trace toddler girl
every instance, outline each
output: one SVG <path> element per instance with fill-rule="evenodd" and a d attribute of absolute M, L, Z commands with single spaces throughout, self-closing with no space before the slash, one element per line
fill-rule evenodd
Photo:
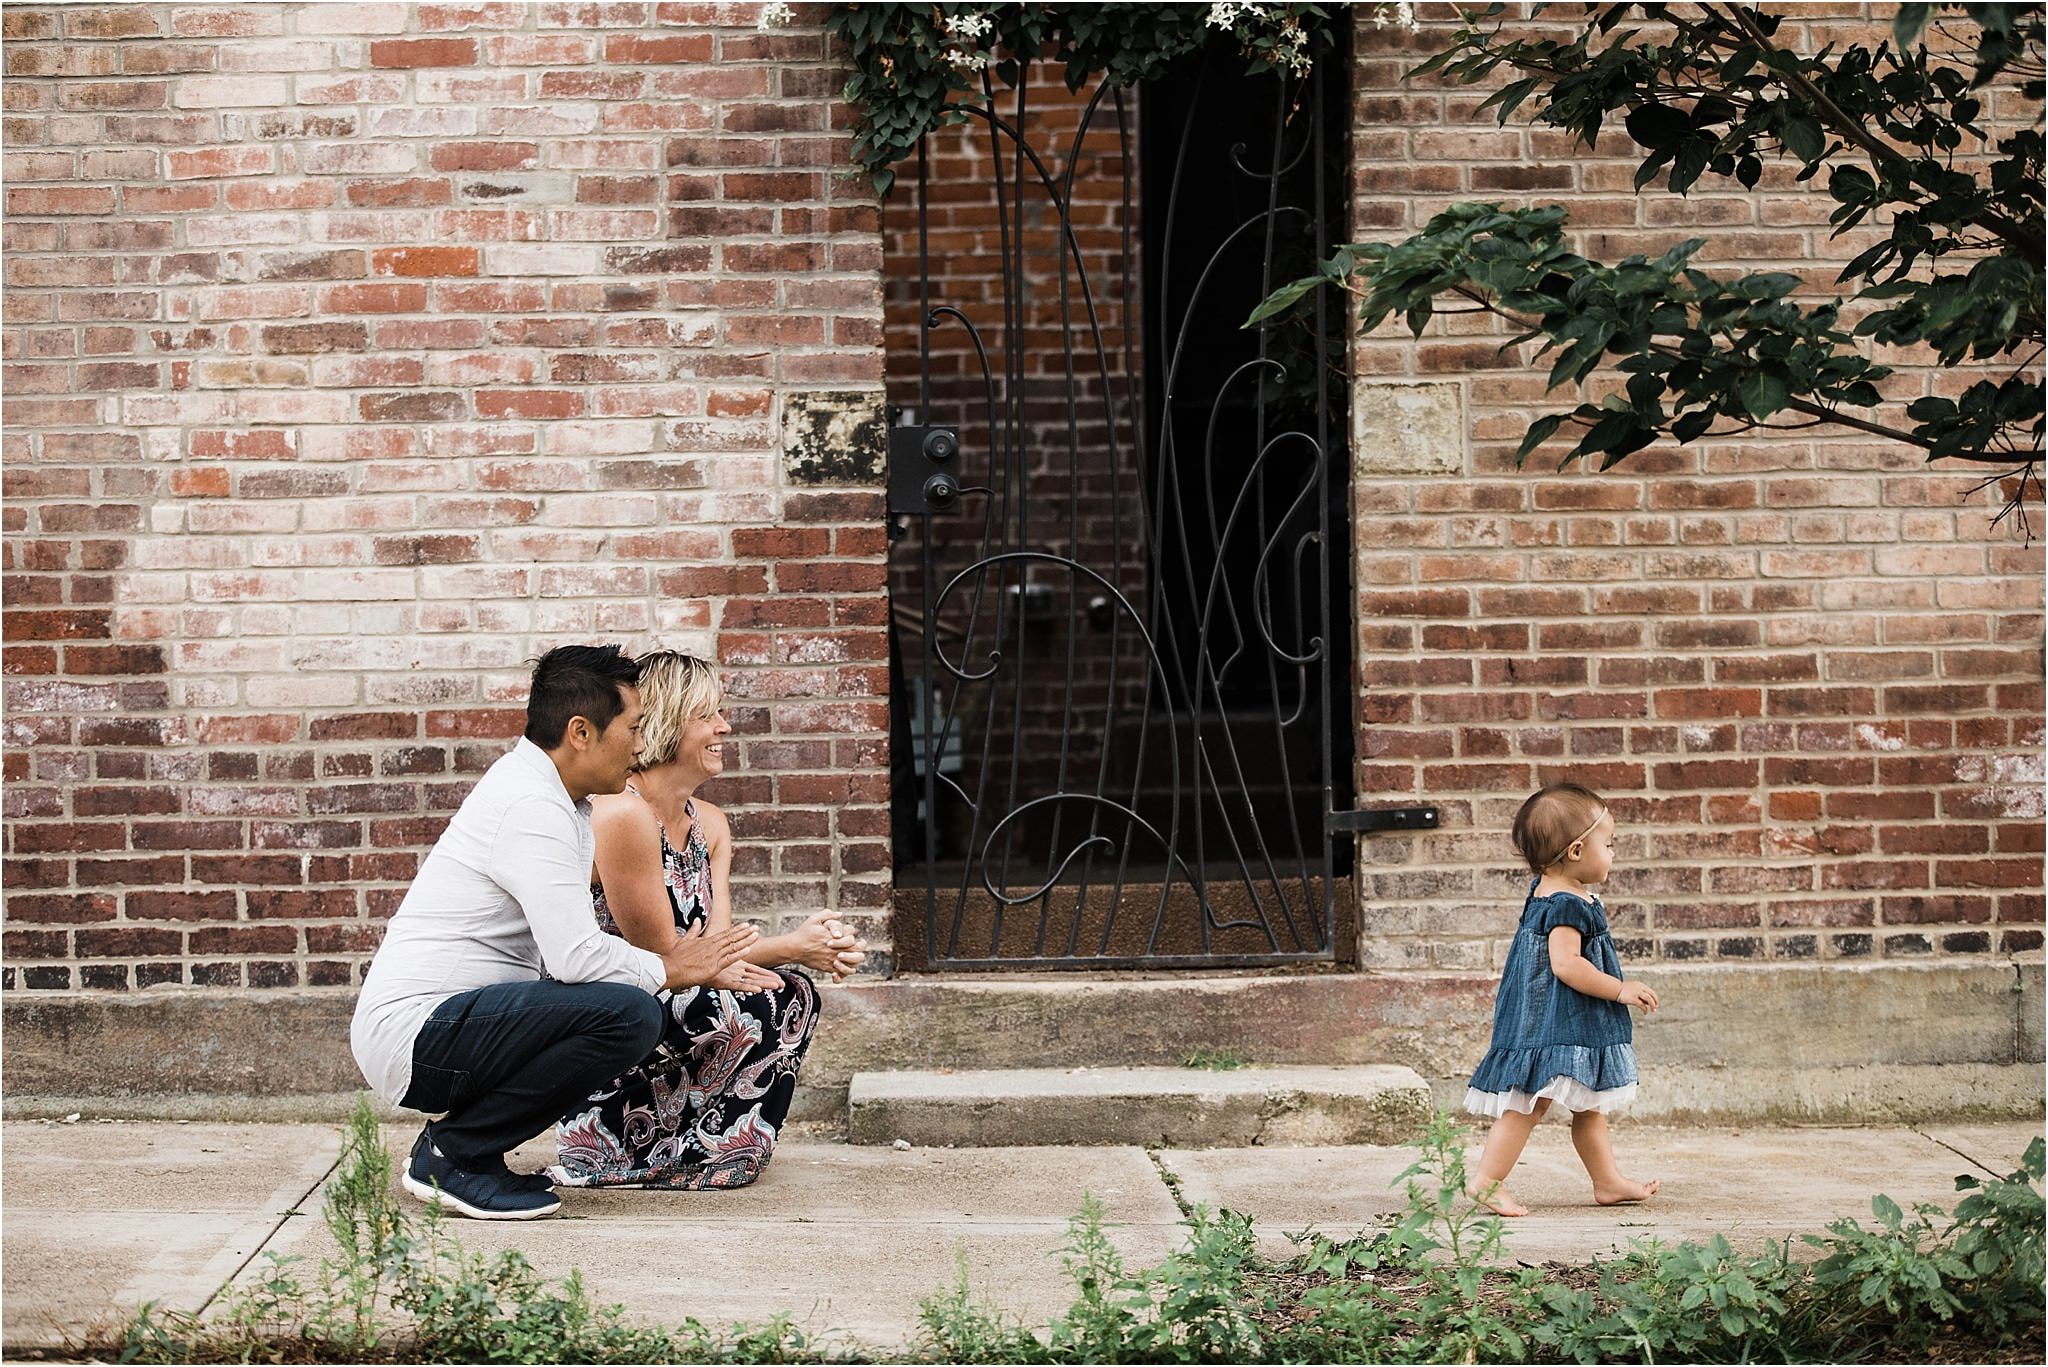
<path fill-rule="evenodd" d="M 1655 1012 L 1658 996 L 1642 983 L 1624 981 L 1601 901 L 1587 889 L 1603 882 L 1612 864 L 1614 823 L 1600 797 L 1575 783 L 1547 785 L 1523 803 L 1511 831 L 1516 849 L 1534 874 L 1497 996 L 1490 1048 L 1472 1076 L 1466 1110 L 1495 1119 L 1474 1174 L 1469 1194 L 1486 1208 L 1508 1217 L 1528 1214 L 1503 1188 L 1535 1125 L 1554 1100 L 1570 1111 L 1573 1145 L 1592 1180 L 1595 1201 L 1603 1206 L 1646 1199 L 1658 1191 L 1658 1181 L 1640 1182 L 1622 1176 L 1613 1157 L 1606 1112 L 1632 1101 L 1638 1077 L 1628 1005 Z"/>

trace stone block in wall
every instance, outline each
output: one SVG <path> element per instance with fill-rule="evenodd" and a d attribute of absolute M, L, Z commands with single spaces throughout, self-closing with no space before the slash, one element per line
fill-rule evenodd
<path fill-rule="evenodd" d="M 800 391 L 785 393 L 782 404 L 781 447 L 784 477 L 792 485 L 879 485 L 885 481 L 887 429 L 884 395 L 882 390 Z"/>
<path fill-rule="evenodd" d="M 1355 476 L 1388 475 L 1457 475 L 1465 473 L 1466 432 L 1462 387 L 1454 382 L 1413 383 L 1362 381 L 1353 390 L 1352 468 Z"/>

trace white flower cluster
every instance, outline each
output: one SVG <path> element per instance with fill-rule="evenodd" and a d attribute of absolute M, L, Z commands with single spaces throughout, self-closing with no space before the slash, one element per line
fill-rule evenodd
<path fill-rule="evenodd" d="M 1283 28 L 1280 36 L 1283 47 L 1276 51 L 1275 55 L 1279 62 L 1287 67 L 1297 76 L 1305 76 L 1312 67 L 1312 59 L 1308 51 L 1308 33 L 1294 20 L 1290 19 Z"/>
<path fill-rule="evenodd" d="M 1248 43 L 1264 25 L 1273 22 L 1273 7 L 1254 3 L 1234 3 L 1222 2 L 1211 5 L 1206 18 L 1207 25 L 1230 32 Z M 1296 17 L 1284 15 L 1278 18 L 1275 34 L 1278 44 L 1272 55 L 1274 61 L 1299 76 L 1307 74 L 1313 64 L 1308 48 L 1309 35 Z"/>
<path fill-rule="evenodd" d="M 974 72 L 985 70 L 993 59 L 992 51 L 982 47 L 981 41 L 994 27 L 993 17 L 986 13 L 966 13 L 947 17 L 944 28 L 951 43 L 947 55 L 949 62 L 958 69 Z"/>
<path fill-rule="evenodd" d="M 1212 4 L 1206 21 L 1209 26 L 1227 30 L 1234 29 L 1242 20 L 1252 20 L 1265 18 L 1266 7 L 1253 3 L 1232 3 L 1224 2 Z"/>
<path fill-rule="evenodd" d="M 1401 3 L 1382 3 L 1375 5 L 1372 13 L 1375 28 L 1385 28 L 1391 23 L 1409 32 L 1419 31 L 1419 23 L 1416 16 L 1416 7 L 1412 0 L 1401 0 Z"/>
<path fill-rule="evenodd" d="M 757 19 L 757 29 L 765 32 L 787 25 L 793 18 L 793 7 L 786 3 L 771 3 L 764 5 Z"/>
<path fill-rule="evenodd" d="M 968 13 L 950 17 L 946 21 L 947 34 L 957 41 L 977 39 L 989 32 L 993 24 L 993 17 L 985 13 Z"/>

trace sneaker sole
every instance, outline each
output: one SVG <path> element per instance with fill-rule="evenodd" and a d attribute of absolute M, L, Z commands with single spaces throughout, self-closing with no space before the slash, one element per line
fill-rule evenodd
<path fill-rule="evenodd" d="M 497 1211 L 475 1207 L 437 1187 L 420 1181 L 407 1172 L 402 1177 L 402 1183 L 407 1191 L 427 1204 L 442 1206 L 468 1218 L 483 1220 L 523 1220 L 541 1218 L 552 1214 L 560 1209 L 561 1204 L 558 1198 L 549 1205 L 528 1210 L 512 1211 Z"/>

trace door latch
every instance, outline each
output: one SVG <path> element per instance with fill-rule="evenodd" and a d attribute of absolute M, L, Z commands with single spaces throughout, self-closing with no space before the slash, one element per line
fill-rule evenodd
<path fill-rule="evenodd" d="M 949 426 L 926 426 L 908 425 L 889 428 L 888 512 L 892 514 L 949 513 L 957 508 L 962 494 L 958 472 L 960 446 L 957 429 Z"/>
<path fill-rule="evenodd" d="M 1369 809 L 1327 813 L 1326 830 L 1331 833 L 1348 832 L 1367 833 L 1435 828 L 1439 826 L 1439 809 L 1433 806 Z"/>

